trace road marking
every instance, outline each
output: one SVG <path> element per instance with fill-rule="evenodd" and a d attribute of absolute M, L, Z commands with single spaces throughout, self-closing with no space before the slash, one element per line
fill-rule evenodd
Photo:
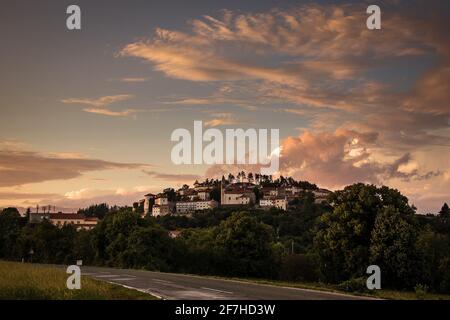
<path fill-rule="evenodd" d="M 115 281 L 126 281 L 135 280 L 135 278 L 116 278 L 111 280 Z"/>
<path fill-rule="evenodd" d="M 121 277 L 118 275 L 99 275 L 95 277 L 104 278 L 110 278 Z"/>
<path fill-rule="evenodd" d="M 174 283 L 169 281 L 157 279 L 151 279 L 154 281 L 163 283 L 172 284 Z"/>
<path fill-rule="evenodd" d="M 201 287 L 201 289 L 202 289 L 218 292 L 220 293 L 233 294 L 233 292 L 225 291 L 211 288 L 205 287 Z"/>
<path fill-rule="evenodd" d="M 144 293 L 149 294 L 157 298 L 158 299 L 164 300 L 164 298 L 150 291 L 151 289 L 152 288 L 147 289 L 143 289 L 130 286 L 125 285 L 120 283 L 117 283 L 109 281 L 103 280 L 106 282 L 112 284 L 121 286 L 125 288 L 136 290 Z"/>

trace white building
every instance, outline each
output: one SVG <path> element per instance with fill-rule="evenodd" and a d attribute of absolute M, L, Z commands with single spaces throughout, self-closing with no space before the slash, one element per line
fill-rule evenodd
<path fill-rule="evenodd" d="M 196 206 L 194 201 L 178 201 L 176 204 L 176 212 L 181 214 L 184 213 L 194 212 L 196 210 Z"/>
<path fill-rule="evenodd" d="M 54 225 L 61 228 L 66 225 L 72 225 L 78 230 L 84 229 L 89 230 L 93 229 L 97 224 L 99 220 L 97 217 L 87 217 L 83 214 L 71 213 L 49 213 L 45 214 L 35 213 L 31 213 L 29 218 L 31 223 L 39 223 L 47 220 Z"/>
<path fill-rule="evenodd" d="M 196 201 L 178 201 L 176 204 L 176 212 L 182 214 L 182 213 L 186 213 L 198 211 L 209 210 L 218 207 L 218 202 L 214 200 L 200 200 Z"/>
<path fill-rule="evenodd" d="M 255 203 L 256 198 L 254 193 L 226 192 L 223 194 L 222 203 L 224 205 L 248 205 L 252 203 Z"/>
<path fill-rule="evenodd" d="M 155 197 L 155 204 L 161 206 L 170 204 L 169 203 L 167 196 L 163 194 L 160 194 Z"/>
<path fill-rule="evenodd" d="M 164 216 L 170 214 L 171 211 L 169 205 L 162 205 L 155 204 L 152 208 L 152 216 L 156 216 L 154 217 L 160 216 Z"/>
<path fill-rule="evenodd" d="M 221 205 L 247 205 L 254 204 L 256 200 L 255 194 L 253 190 L 254 185 L 246 183 L 238 183 L 225 187 L 221 186 Z"/>
<path fill-rule="evenodd" d="M 277 208 L 282 210 L 287 211 L 288 203 L 287 198 L 273 197 L 271 198 L 260 199 L 260 206 L 263 208 Z"/>
<path fill-rule="evenodd" d="M 332 193 L 332 191 L 325 189 L 317 189 L 319 190 L 314 190 L 313 193 L 315 197 L 315 201 L 316 203 L 320 203 L 327 200 L 328 196 Z"/>
<path fill-rule="evenodd" d="M 203 191 L 199 191 L 197 195 L 200 200 L 204 200 L 205 201 L 210 199 L 210 194 L 209 190 L 201 190 Z"/>

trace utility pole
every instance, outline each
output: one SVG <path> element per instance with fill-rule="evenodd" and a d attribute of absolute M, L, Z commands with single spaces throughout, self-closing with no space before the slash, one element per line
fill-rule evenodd
<path fill-rule="evenodd" d="M 292 240 L 291 245 L 291 253 L 293 256 L 294 252 L 294 240 Z"/>

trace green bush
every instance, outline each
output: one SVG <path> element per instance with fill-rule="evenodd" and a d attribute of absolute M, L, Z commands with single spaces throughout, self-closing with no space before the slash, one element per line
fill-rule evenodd
<path fill-rule="evenodd" d="M 284 280 L 295 281 L 306 281 L 310 282 L 317 281 L 319 277 L 318 266 L 313 256 L 305 254 L 294 254 L 292 255 L 288 255 L 282 258 L 282 263 L 280 273 L 280 279 Z"/>
<path fill-rule="evenodd" d="M 367 289 L 366 278 L 364 277 L 359 277 L 357 278 L 352 278 L 349 280 L 340 283 L 338 286 L 339 289 L 344 291 L 351 292 L 368 292 L 369 290 Z"/>
<path fill-rule="evenodd" d="M 426 298 L 426 294 L 428 293 L 428 286 L 420 284 L 417 284 L 414 289 L 415 291 L 415 293 L 418 299 L 422 300 Z"/>

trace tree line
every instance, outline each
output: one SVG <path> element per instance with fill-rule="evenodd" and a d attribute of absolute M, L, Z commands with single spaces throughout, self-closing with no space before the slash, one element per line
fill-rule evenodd
<path fill-rule="evenodd" d="M 380 266 L 382 274 L 382 284 L 384 288 L 401 289 L 413 289 L 420 286 L 435 292 L 450 292 L 450 208 L 445 204 L 437 215 L 417 215 L 414 208 L 408 204 L 408 199 L 395 189 L 363 184 L 354 184 L 332 194 L 326 203 L 315 203 L 312 193 L 306 193 L 299 199 L 295 210 L 285 212 L 274 209 L 267 211 L 245 207 L 237 208 L 220 208 L 187 216 L 141 217 L 129 207 L 121 208 L 98 205 L 80 211 L 91 216 L 102 216 L 99 224 L 91 231 L 77 231 L 70 225 L 59 228 L 46 221 L 39 224 L 30 224 L 13 208 L 4 209 L 0 214 L 0 259 L 31 261 L 45 263 L 72 263 L 77 259 L 82 259 L 84 265 L 94 265 L 213 275 L 331 283 L 347 290 L 364 290 L 367 266 L 374 264 Z M 181 234 L 176 238 L 170 238 L 168 231 L 181 230 Z"/>

